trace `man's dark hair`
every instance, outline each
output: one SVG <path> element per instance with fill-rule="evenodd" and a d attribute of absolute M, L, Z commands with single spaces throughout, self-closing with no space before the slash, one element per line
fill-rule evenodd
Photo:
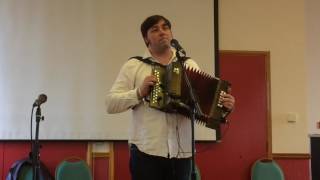
<path fill-rule="evenodd" d="M 159 21 L 164 20 L 166 25 L 171 29 L 171 24 L 169 20 L 164 17 L 160 15 L 155 15 L 151 16 L 145 19 L 141 25 L 141 27 L 140 27 L 143 38 L 145 38 L 147 35 L 148 30 L 153 26 L 159 22 Z"/>

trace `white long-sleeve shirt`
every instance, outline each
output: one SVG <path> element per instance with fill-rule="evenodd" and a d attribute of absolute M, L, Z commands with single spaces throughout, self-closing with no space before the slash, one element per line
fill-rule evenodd
<path fill-rule="evenodd" d="M 151 74 L 152 66 L 136 59 L 130 59 L 122 67 L 107 97 L 107 109 L 108 113 L 120 113 L 132 109 L 132 116 L 129 131 L 129 143 L 135 144 L 139 150 L 147 154 L 172 158 L 172 157 L 181 158 L 191 157 L 191 123 L 189 119 L 179 114 L 166 113 L 156 109 L 150 108 L 148 102 L 143 101 L 138 99 L 137 92 L 137 88 L 142 84 L 145 77 Z M 191 59 L 186 60 L 186 65 L 199 69 L 198 65 Z M 148 50 L 143 57 L 157 62 L 157 60 L 152 57 Z M 175 52 L 173 49 L 173 56 L 170 61 L 176 61 Z"/>

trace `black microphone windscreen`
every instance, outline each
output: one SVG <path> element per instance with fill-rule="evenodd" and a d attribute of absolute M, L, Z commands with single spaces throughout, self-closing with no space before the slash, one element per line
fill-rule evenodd
<path fill-rule="evenodd" d="M 33 107 L 38 106 L 39 106 L 47 101 L 47 96 L 44 94 L 40 94 L 33 104 Z"/>
<path fill-rule="evenodd" d="M 179 57 L 185 57 L 186 56 L 186 52 L 185 51 L 176 39 L 172 39 L 170 42 L 171 46 L 176 49 L 176 50 L 178 53 Z"/>
<path fill-rule="evenodd" d="M 38 98 L 38 99 L 40 103 L 41 104 L 46 102 L 47 100 L 47 96 L 44 94 L 40 94 Z"/>
<path fill-rule="evenodd" d="M 170 43 L 171 43 L 171 46 L 176 47 L 174 48 L 179 47 L 179 43 L 176 39 L 172 39 Z"/>

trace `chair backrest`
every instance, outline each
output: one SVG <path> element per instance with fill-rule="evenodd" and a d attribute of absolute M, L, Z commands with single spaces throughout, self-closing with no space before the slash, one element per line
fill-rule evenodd
<path fill-rule="evenodd" d="M 280 167 L 274 160 L 268 159 L 258 159 L 253 165 L 251 171 L 251 180 L 285 180 L 284 175 L 281 168 Z"/>
<path fill-rule="evenodd" d="M 23 167 L 20 171 L 19 175 L 18 180 L 33 180 L 33 171 L 32 166 L 27 166 Z"/>
<path fill-rule="evenodd" d="M 196 167 L 195 165 L 196 175 L 196 180 L 201 180 L 201 175 L 200 170 L 197 165 Z"/>
<path fill-rule="evenodd" d="M 90 169 L 85 161 L 80 159 L 73 160 L 69 159 L 68 161 L 68 159 L 63 161 L 57 166 L 56 171 L 56 180 L 92 180 L 92 175 Z"/>
<path fill-rule="evenodd" d="M 32 160 L 29 158 L 26 158 L 22 159 L 15 161 L 9 170 L 9 171 L 6 177 L 6 180 L 32 180 L 33 178 L 33 171 Z M 40 165 L 39 178 L 41 180 L 53 180 L 54 178 L 50 173 L 48 169 L 43 162 L 40 161 Z"/>
<path fill-rule="evenodd" d="M 201 180 L 201 174 L 199 169 L 197 165 L 195 165 L 195 180 Z M 192 175 L 191 173 L 190 180 L 192 180 Z"/>

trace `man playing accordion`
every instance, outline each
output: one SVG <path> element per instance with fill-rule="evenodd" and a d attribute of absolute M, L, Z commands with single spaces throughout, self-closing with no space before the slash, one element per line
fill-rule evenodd
<path fill-rule="evenodd" d="M 190 120 L 186 117 L 177 113 L 167 113 L 154 108 L 150 108 L 149 103 L 143 99 L 149 96 L 153 87 L 157 82 L 157 77 L 151 74 L 153 66 L 136 58 L 134 58 L 127 61 L 121 69 L 107 97 L 108 101 L 107 109 L 108 113 L 117 113 L 126 111 L 132 108 L 132 116 L 129 134 L 130 154 L 130 171 L 133 180 L 189 180 L 191 171 L 191 133 Z M 170 43 L 173 38 L 170 21 L 161 15 L 154 15 L 147 18 L 141 25 L 141 31 L 147 50 L 142 58 L 163 65 L 168 65 L 173 62 L 177 61 L 176 50 L 171 47 Z M 220 98 L 222 105 L 230 111 L 234 108 L 235 98 L 227 92 Z M 185 62 L 186 66 L 192 67 L 196 69 L 200 69 L 193 59 L 187 59 Z"/>

